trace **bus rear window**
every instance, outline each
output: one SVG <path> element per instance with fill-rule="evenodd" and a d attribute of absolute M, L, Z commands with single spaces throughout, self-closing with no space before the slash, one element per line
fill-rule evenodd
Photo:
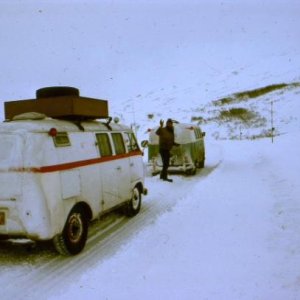
<path fill-rule="evenodd" d="M 53 136 L 53 140 L 56 147 L 64 147 L 69 146 L 71 145 L 68 134 L 65 132 L 58 132 L 56 136 Z"/>
<path fill-rule="evenodd" d="M 126 135 L 126 144 L 129 152 L 135 151 L 140 149 L 139 148 L 135 135 L 132 133 L 128 133 L 124 134 Z"/>

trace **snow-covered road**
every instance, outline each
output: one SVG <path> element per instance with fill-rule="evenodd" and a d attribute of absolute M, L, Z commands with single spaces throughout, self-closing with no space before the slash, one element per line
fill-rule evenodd
<path fill-rule="evenodd" d="M 299 191 L 292 176 L 288 178 L 285 169 L 293 170 L 300 163 L 290 162 L 289 157 L 295 154 L 294 147 L 287 148 L 287 157 L 277 160 L 281 147 L 290 145 L 284 140 L 271 144 L 269 140 L 251 142 L 233 141 L 208 143 L 206 168 L 199 171 L 195 177 L 173 176 L 174 183 L 161 182 L 157 177 L 147 178 L 147 183 L 150 193 L 145 197 L 141 213 L 131 220 L 118 213 L 114 213 L 91 226 L 87 246 L 82 254 L 69 258 L 59 256 L 44 245 L 28 250 L 26 246 L 4 243 L 0 249 L 0 271 L 1 299 L 64 299 L 68 298 L 77 299 L 139 299 L 140 295 L 145 299 L 286 299 L 296 299 L 299 292 L 299 274 L 297 268 L 300 240 L 295 231 L 299 228 L 295 213 L 300 207 L 293 198 Z"/>

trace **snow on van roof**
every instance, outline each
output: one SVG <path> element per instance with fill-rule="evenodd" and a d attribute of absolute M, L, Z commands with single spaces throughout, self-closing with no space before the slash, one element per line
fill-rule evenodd
<path fill-rule="evenodd" d="M 173 125 L 174 129 L 181 131 L 190 129 L 199 128 L 200 128 L 201 131 L 201 129 L 199 125 L 191 123 L 184 123 L 174 122 Z M 159 127 L 160 126 L 157 126 L 152 128 L 148 131 L 152 132 L 155 132 Z"/>
<path fill-rule="evenodd" d="M 182 123 L 174 122 L 173 124 L 175 136 L 175 142 L 181 144 L 188 144 L 186 143 L 194 142 L 196 138 L 193 129 L 197 128 L 201 128 L 198 125 L 190 123 Z M 157 145 L 159 141 L 157 134 L 156 136 L 156 131 L 159 127 L 160 126 L 156 126 L 149 131 L 149 143 L 153 145 Z"/>
<path fill-rule="evenodd" d="M 102 121 L 93 120 L 91 121 L 74 121 L 62 120 L 50 118 L 43 118 L 45 119 L 29 120 L 23 120 L 23 119 L 12 121 L 5 121 L 2 123 L 0 123 L 0 132 L 18 132 L 22 131 L 33 132 L 47 132 L 53 127 L 60 131 L 72 132 L 91 131 L 104 131 L 113 130 L 111 131 L 119 130 L 130 130 L 130 127 L 121 124 L 109 123 L 109 125 Z"/>

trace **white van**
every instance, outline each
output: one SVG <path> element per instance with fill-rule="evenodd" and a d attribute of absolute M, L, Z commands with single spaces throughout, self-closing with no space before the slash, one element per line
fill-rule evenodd
<path fill-rule="evenodd" d="M 63 255 L 73 255 L 79 253 L 84 247 L 86 242 L 89 222 L 100 215 L 123 205 L 128 216 L 135 216 L 140 211 L 142 194 L 146 195 L 147 191 L 144 185 L 144 170 L 142 154 L 134 134 L 129 127 L 108 121 L 90 120 L 86 117 L 79 121 L 78 117 L 66 120 L 47 117 L 40 113 L 24 113 L 0 124 L 0 239 L 11 238 L 26 238 L 38 241 L 53 240 L 55 247 Z M 21 103 L 23 112 L 27 110 L 27 105 Z M 8 108 L 5 115 L 9 115 Z"/>
<path fill-rule="evenodd" d="M 170 165 L 168 169 L 169 172 L 182 172 L 188 175 L 194 175 L 197 168 L 204 168 L 205 162 L 205 147 L 204 140 L 205 132 L 203 132 L 198 125 L 185 123 L 180 123 L 174 120 L 173 122 L 175 142 L 179 146 L 174 146 L 171 150 Z M 162 161 L 159 152 L 159 137 L 156 133 L 158 127 L 149 130 L 149 140 L 147 144 L 148 148 L 148 166 L 151 170 L 152 175 L 158 174 L 162 168 Z"/>

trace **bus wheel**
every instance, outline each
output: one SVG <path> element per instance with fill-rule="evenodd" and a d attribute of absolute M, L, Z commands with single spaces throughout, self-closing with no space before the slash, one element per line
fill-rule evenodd
<path fill-rule="evenodd" d="M 203 158 L 201 161 L 197 161 L 196 163 L 196 167 L 199 168 L 204 168 L 205 162 L 205 161 Z"/>
<path fill-rule="evenodd" d="M 204 168 L 205 164 L 205 160 L 203 158 L 203 160 L 199 162 L 199 168 Z"/>
<path fill-rule="evenodd" d="M 132 196 L 130 200 L 126 205 L 125 212 L 127 216 L 132 217 L 136 215 L 140 211 L 141 205 L 141 193 L 137 186 L 133 189 L 132 194 Z"/>
<path fill-rule="evenodd" d="M 69 215 L 62 233 L 55 236 L 53 240 L 54 245 L 56 249 L 60 254 L 65 255 L 74 255 L 80 253 L 84 247 L 86 243 L 88 230 L 88 221 L 85 215 L 79 207 L 74 207 Z"/>
<path fill-rule="evenodd" d="M 0 235 L 0 241 L 4 241 L 9 239 L 10 238 L 6 235 Z"/>
<path fill-rule="evenodd" d="M 188 175 L 195 175 L 196 173 L 196 167 L 191 169 L 186 170 L 185 174 Z"/>

